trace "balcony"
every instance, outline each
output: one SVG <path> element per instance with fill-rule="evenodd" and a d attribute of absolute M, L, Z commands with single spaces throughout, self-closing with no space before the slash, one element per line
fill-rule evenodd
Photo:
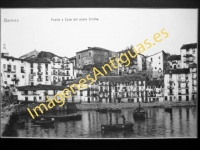
<path fill-rule="evenodd" d="M 189 93 L 184 93 L 178 92 L 178 95 L 189 95 Z"/>
<path fill-rule="evenodd" d="M 8 69 L 4 69 L 4 72 L 11 72 L 11 68 L 6 68 Z"/>
<path fill-rule="evenodd" d="M 52 72 L 52 75 L 58 75 L 57 72 Z"/>
<path fill-rule="evenodd" d="M 182 62 L 186 63 L 193 62 L 195 60 L 188 59 L 184 59 L 184 61 Z"/>
<path fill-rule="evenodd" d="M 172 86 L 167 86 L 168 89 L 174 89 L 174 87 Z"/>
<path fill-rule="evenodd" d="M 42 75 L 44 73 L 42 72 L 38 72 L 37 75 Z"/>
<path fill-rule="evenodd" d="M 190 57 L 194 57 L 192 56 L 194 55 L 190 54 L 185 53 L 187 54 L 182 56 L 188 58 Z"/>
<path fill-rule="evenodd" d="M 196 90 L 192 90 L 192 93 L 195 94 L 197 93 Z"/>
<path fill-rule="evenodd" d="M 196 73 L 197 72 L 196 67 L 195 69 L 191 69 L 191 71 L 192 73 Z"/>
<path fill-rule="evenodd" d="M 12 80 L 10 81 L 17 82 L 19 81 L 19 78 L 17 77 L 14 77 L 10 79 Z"/>
<path fill-rule="evenodd" d="M 168 92 L 168 95 L 174 95 L 174 92 Z"/>
<path fill-rule="evenodd" d="M 23 69 L 21 69 L 21 73 L 25 73 L 25 70 Z"/>
<path fill-rule="evenodd" d="M 41 78 L 42 79 L 38 78 L 37 79 L 38 82 L 43 82 L 43 79 Z"/>
<path fill-rule="evenodd" d="M 197 79 L 197 77 L 193 76 L 192 75 L 192 79 Z"/>

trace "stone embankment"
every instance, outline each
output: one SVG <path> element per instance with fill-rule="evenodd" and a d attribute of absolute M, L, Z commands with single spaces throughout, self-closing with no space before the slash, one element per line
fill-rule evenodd
<path fill-rule="evenodd" d="M 138 103 L 115 103 L 117 104 L 111 103 L 84 103 L 80 104 L 76 104 L 78 110 L 95 110 L 98 104 L 99 107 L 106 108 L 104 107 L 109 108 L 116 108 L 116 107 L 124 109 L 127 108 L 134 108 L 138 107 Z M 173 107 L 185 107 L 196 106 L 196 103 L 193 101 L 187 101 L 183 102 L 170 102 L 170 105 Z M 165 106 L 169 105 L 169 102 L 157 102 L 153 103 L 141 103 L 141 106 L 144 107 L 161 108 Z"/>

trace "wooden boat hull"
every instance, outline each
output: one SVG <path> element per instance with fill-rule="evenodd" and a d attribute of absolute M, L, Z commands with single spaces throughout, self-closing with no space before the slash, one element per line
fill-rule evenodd
<path fill-rule="evenodd" d="M 113 131 L 128 130 L 132 130 L 133 124 L 134 123 L 127 123 L 125 124 L 120 124 L 106 125 L 101 125 L 101 130 L 104 131 Z"/>
<path fill-rule="evenodd" d="M 108 112 L 112 112 L 115 113 L 113 112 L 120 113 L 121 113 L 121 109 L 108 109 Z"/>
<path fill-rule="evenodd" d="M 96 109 L 97 112 L 105 113 L 109 112 L 108 111 L 107 107 L 106 109 Z"/>
<path fill-rule="evenodd" d="M 52 118 L 56 119 L 54 120 L 63 121 L 77 120 L 81 120 L 82 119 L 82 115 L 78 114 L 74 114 L 76 115 L 72 115 L 58 116 L 53 116 L 55 115 L 49 116 L 43 116 L 41 117 L 47 120 L 50 120 Z"/>
<path fill-rule="evenodd" d="M 54 121 L 49 121 L 45 120 L 43 121 L 34 121 L 36 122 L 33 124 L 38 125 L 45 127 L 50 127 L 54 126 Z"/>
<path fill-rule="evenodd" d="M 164 108 L 166 112 L 172 112 L 172 107 L 166 107 Z"/>
<path fill-rule="evenodd" d="M 133 113 L 133 116 L 134 120 L 139 120 L 147 118 L 146 117 L 146 113 Z"/>

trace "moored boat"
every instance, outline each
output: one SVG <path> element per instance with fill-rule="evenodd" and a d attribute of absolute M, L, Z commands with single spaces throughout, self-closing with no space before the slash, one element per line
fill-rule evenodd
<path fill-rule="evenodd" d="M 107 112 L 114 112 L 121 113 L 121 109 L 119 108 L 111 108 L 107 110 L 109 111 Z"/>
<path fill-rule="evenodd" d="M 96 108 L 96 110 L 97 112 L 106 113 L 108 112 L 108 108 Z"/>
<path fill-rule="evenodd" d="M 166 112 L 172 112 L 172 107 L 170 106 L 165 106 L 164 108 Z"/>
<path fill-rule="evenodd" d="M 112 131 L 127 130 L 132 130 L 133 124 L 134 123 L 127 122 L 124 124 L 120 124 L 106 125 L 101 125 L 101 130 L 104 131 Z"/>
<path fill-rule="evenodd" d="M 134 110 L 133 115 L 134 120 L 139 119 L 145 119 L 146 117 L 146 113 L 145 109 L 140 106 L 140 102 L 139 104 L 139 107 Z"/>
<path fill-rule="evenodd" d="M 51 119 L 52 118 L 56 119 L 54 120 L 62 121 L 77 120 L 81 120 L 82 119 L 82 115 L 78 114 L 70 114 L 66 115 L 60 115 L 62 116 L 57 115 L 43 116 L 41 117 L 47 120 Z"/>

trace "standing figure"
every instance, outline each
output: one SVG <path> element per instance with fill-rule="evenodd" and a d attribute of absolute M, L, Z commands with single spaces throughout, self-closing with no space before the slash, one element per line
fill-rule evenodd
<path fill-rule="evenodd" d="M 125 124 L 126 118 L 125 119 L 124 115 L 122 115 L 123 123 L 124 124 Z"/>

